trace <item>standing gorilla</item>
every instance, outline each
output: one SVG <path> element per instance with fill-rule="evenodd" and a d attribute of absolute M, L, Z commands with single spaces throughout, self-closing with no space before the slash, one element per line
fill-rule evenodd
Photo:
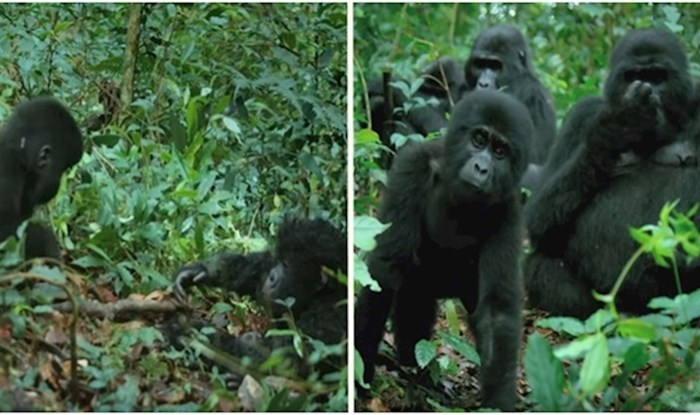
<path fill-rule="evenodd" d="M 680 42 L 673 34 L 659 29 L 631 30 L 612 52 L 610 74 L 605 85 L 604 98 L 587 98 L 577 104 L 566 119 L 560 137 L 544 170 L 542 186 L 529 202 L 526 211 L 530 238 L 535 251 L 526 264 L 525 283 L 531 305 L 560 315 L 587 316 L 601 306 L 592 298 L 591 291 L 609 292 L 619 272 L 636 249 L 636 244 L 629 235 L 628 228 L 656 222 L 661 208 L 666 201 L 681 199 L 680 210 L 700 200 L 700 170 L 665 166 L 657 158 L 677 144 L 690 142 L 696 147 L 700 131 L 697 122 L 696 103 L 692 102 L 692 88 L 686 55 Z M 672 273 L 655 265 L 649 258 L 641 257 L 629 272 L 615 302 L 620 310 L 644 312 L 647 302 L 654 296 L 671 295 L 675 292 Z M 684 290 L 700 286 L 697 264 L 679 263 Z M 635 162 L 625 163 L 631 157 Z"/>
<path fill-rule="evenodd" d="M 247 255 L 230 252 L 224 253 L 202 262 L 186 265 L 178 271 L 175 278 L 174 293 L 181 300 L 185 300 L 187 287 L 197 284 L 203 284 L 221 287 L 239 294 L 252 296 L 271 308 L 273 316 L 280 316 L 286 309 L 275 301 L 291 297 L 295 300 L 291 309 L 297 326 L 303 333 L 329 344 L 340 343 L 345 335 L 347 324 L 347 310 L 343 303 L 347 298 L 346 286 L 327 274 L 323 268 L 347 272 L 347 244 L 345 234 L 324 220 L 287 219 L 280 225 L 277 236 L 275 252 L 260 252 Z"/>
<path fill-rule="evenodd" d="M 534 125 L 535 132 L 530 154 L 530 163 L 541 166 L 546 160 L 550 149 L 554 142 L 556 131 L 556 118 L 551 96 L 536 76 L 532 62 L 530 50 L 523 35 L 514 27 L 506 25 L 500 25 L 485 30 L 477 37 L 465 66 L 465 73 L 468 90 L 481 89 L 499 89 L 517 98 L 528 109 Z"/>
<path fill-rule="evenodd" d="M 49 202 L 57 194 L 62 174 L 80 160 L 83 150 L 81 134 L 75 121 L 67 109 L 53 98 L 43 97 L 30 100 L 19 105 L 0 131 L 0 222 L 0 242 L 15 232 L 18 226 L 31 215 L 36 206 Z M 59 254 L 58 246 L 53 231 L 37 224 L 30 224 L 27 229 L 25 252 L 27 258 L 46 256 L 58 258 Z"/>
<path fill-rule="evenodd" d="M 466 95 L 456 106 L 445 138 L 409 145 L 400 151 L 389 174 L 389 181 L 380 215 L 381 221 L 393 224 L 377 238 L 378 245 L 369 258 L 369 270 L 382 287 L 381 293 L 364 288 L 358 298 L 355 322 L 355 344 L 365 363 L 365 381 L 372 380 L 378 346 L 383 336 L 385 322 L 392 308 L 399 358 L 402 364 L 415 365 L 414 348 L 419 340 L 429 338 L 434 324 L 438 298 L 459 297 L 469 312 L 481 359 L 481 381 L 484 406 L 512 410 L 516 399 L 516 369 L 521 323 L 522 291 L 518 263 L 521 252 L 522 230 L 518 185 L 528 162 L 528 153 L 533 127 L 526 108 L 514 98 L 496 91 L 475 91 Z"/>

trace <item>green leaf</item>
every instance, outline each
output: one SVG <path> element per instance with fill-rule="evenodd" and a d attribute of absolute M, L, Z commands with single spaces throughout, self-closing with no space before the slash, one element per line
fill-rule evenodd
<path fill-rule="evenodd" d="M 354 374 L 355 382 L 365 389 L 369 389 L 369 385 L 364 381 L 364 373 L 365 369 L 363 360 L 359 352 L 355 348 L 354 353 Z"/>
<path fill-rule="evenodd" d="M 592 342 L 592 346 L 586 355 L 581 370 L 579 384 L 583 392 L 589 397 L 591 397 L 605 388 L 610 378 L 610 371 L 609 356 L 607 340 L 603 334 L 596 334 L 591 336 Z"/>
<path fill-rule="evenodd" d="M 576 359 L 588 353 L 593 348 L 597 341 L 597 334 L 595 335 L 591 335 L 575 339 L 575 340 L 556 349 L 554 353 L 556 357 L 562 360 L 569 359 Z"/>
<path fill-rule="evenodd" d="M 354 237 L 353 241 L 355 246 L 365 251 L 372 251 L 376 245 L 376 237 L 390 227 L 392 224 L 384 224 L 375 218 L 368 216 L 356 216 L 354 223 Z"/>
<path fill-rule="evenodd" d="M 354 257 L 354 261 L 353 265 L 354 269 L 354 281 L 359 284 L 363 287 L 368 287 L 372 291 L 377 292 L 381 291 L 381 287 L 377 281 L 371 277 L 367 266 L 364 261 L 355 254 Z"/>
<path fill-rule="evenodd" d="M 103 134 L 105 135 L 100 135 L 92 137 L 93 142 L 98 145 L 103 145 L 108 147 L 112 147 L 116 145 L 120 141 L 121 137 L 115 134 Z"/>
<path fill-rule="evenodd" d="M 556 358 L 551 347 L 544 337 L 536 333 L 529 337 L 524 359 L 524 366 L 529 386 L 532 387 L 531 398 L 536 404 L 538 410 L 545 411 L 562 411 L 562 394 L 564 389 L 565 383 L 564 371 L 562 363 Z"/>
<path fill-rule="evenodd" d="M 629 372 L 633 372 L 643 368 L 649 361 L 649 354 L 647 350 L 647 346 L 643 343 L 636 343 L 627 349 L 624 355 L 623 364 L 625 371 Z"/>
<path fill-rule="evenodd" d="M 424 368 L 434 359 L 437 354 L 437 348 L 435 344 L 428 340 L 422 339 L 415 346 L 415 354 L 416 360 L 420 368 Z"/>
<path fill-rule="evenodd" d="M 475 348 L 470 344 L 462 337 L 452 335 L 444 331 L 438 331 L 438 336 L 444 343 L 448 345 L 454 349 L 463 356 L 469 361 L 473 362 L 478 365 L 481 364 L 479 355 Z"/>
<path fill-rule="evenodd" d="M 655 327 L 650 323 L 637 318 L 622 319 L 618 324 L 618 331 L 623 337 L 636 339 L 645 342 L 650 342 L 655 340 L 659 337 Z"/>
<path fill-rule="evenodd" d="M 227 116 L 223 116 L 222 119 L 225 127 L 237 137 L 239 137 L 242 133 L 241 129 L 238 123 L 234 118 Z"/>
<path fill-rule="evenodd" d="M 566 333 L 575 337 L 595 331 L 587 331 L 582 321 L 572 317 L 550 317 L 536 321 L 536 327 L 548 328 L 558 333 Z"/>

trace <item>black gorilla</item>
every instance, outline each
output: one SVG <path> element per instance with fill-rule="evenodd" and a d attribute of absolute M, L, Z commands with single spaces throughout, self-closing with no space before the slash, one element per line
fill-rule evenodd
<path fill-rule="evenodd" d="M 608 293 L 619 273 L 638 245 L 629 236 L 628 228 L 656 222 L 661 208 L 665 201 L 681 199 L 680 210 L 700 200 L 700 170 L 659 165 L 672 164 L 673 156 L 664 163 L 663 154 L 677 144 L 690 143 L 690 159 L 700 137 L 696 104 L 693 100 L 687 59 L 679 38 L 661 29 L 631 30 L 612 52 L 610 73 L 605 85 L 604 98 L 587 98 L 578 103 L 567 117 L 551 156 L 544 169 L 542 186 L 529 202 L 526 210 L 529 234 L 535 251 L 526 263 L 525 283 L 531 305 L 558 314 L 585 317 L 601 306 L 592 297 L 591 290 Z M 671 272 L 658 267 L 648 258 L 642 257 L 630 271 L 615 302 L 620 310 L 643 312 L 649 299 L 659 295 L 673 295 L 675 290 Z M 680 263 L 684 290 L 700 286 L 697 264 L 686 265 Z"/>
<path fill-rule="evenodd" d="M 67 109 L 53 98 L 43 97 L 30 100 L 18 106 L 0 132 L 0 193 L 4 196 L 0 197 L 0 242 L 15 233 L 18 226 L 31 215 L 36 206 L 47 203 L 57 194 L 63 172 L 77 163 L 82 156 L 83 146 L 81 134 L 75 121 Z M 46 256 L 58 258 L 59 254 L 58 245 L 53 231 L 38 224 L 30 224 L 27 230 L 25 253 L 27 258 Z"/>
<path fill-rule="evenodd" d="M 275 302 L 290 297 L 295 300 L 291 309 L 297 327 L 305 334 L 329 344 L 340 343 L 345 336 L 347 324 L 347 308 L 343 302 L 347 300 L 347 287 L 323 269 L 347 271 L 347 244 L 345 234 L 325 220 L 286 219 L 280 226 L 277 235 L 275 252 L 259 252 L 246 255 L 237 253 L 223 253 L 205 261 L 184 266 L 175 276 L 174 295 L 183 300 L 186 296 L 185 288 L 196 283 L 216 286 L 245 295 L 250 295 L 271 308 L 272 314 L 278 316 L 285 311 L 285 307 Z"/>
<path fill-rule="evenodd" d="M 524 37 L 516 28 L 506 25 L 500 25 L 485 30 L 477 37 L 465 66 L 467 89 L 498 89 L 512 95 L 522 102 L 528 110 L 533 121 L 535 132 L 531 146 L 530 163 L 537 165 L 543 164 L 546 160 L 556 134 L 556 118 L 551 96 L 536 76 L 532 62 L 530 50 Z"/>
<path fill-rule="evenodd" d="M 429 65 L 420 75 L 424 80 L 414 97 L 407 114 L 404 109 L 408 99 L 399 89 L 389 85 L 382 79 L 376 79 L 371 81 L 368 86 L 368 94 L 370 102 L 372 128 L 377 131 L 383 144 L 395 151 L 397 150 L 389 138 L 395 132 L 405 135 L 416 133 L 426 136 L 439 130 L 447 125 L 447 115 L 466 90 L 463 68 L 455 59 L 445 57 L 437 60 Z"/>
<path fill-rule="evenodd" d="M 522 230 L 518 184 L 528 163 L 529 148 L 533 127 L 526 108 L 511 96 L 495 91 L 475 91 L 466 95 L 455 107 L 445 138 L 409 145 L 400 151 L 389 173 L 389 181 L 380 215 L 381 221 L 393 225 L 377 237 L 377 246 L 369 258 L 370 272 L 383 288 L 380 293 L 364 288 L 358 298 L 355 321 L 355 344 L 365 363 L 365 380 L 370 381 L 373 376 L 378 346 L 383 336 L 385 322 L 392 308 L 399 358 L 402 364 L 415 365 L 414 346 L 419 340 L 429 338 L 434 322 L 438 298 L 459 297 L 469 312 L 481 358 L 481 374 L 483 405 L 512 411 L 516 397 L 515 378 L 521 323 L 522 291 L 518 263 L 521 252 Z"/>

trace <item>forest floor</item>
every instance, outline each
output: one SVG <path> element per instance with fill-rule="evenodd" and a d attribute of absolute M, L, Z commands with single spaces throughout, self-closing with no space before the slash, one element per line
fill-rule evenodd
<path fill-rule="evenodd" d="M 381 379 L 373 383 L 382 385 L 383 390 L 375 397 L 361 397 L 355 400 L 355 411 L 360 412 L 378 412 L 469 411 L 478 410 L 481 404 L 478 368 L 476 364 L 467 360 L 448 346 L 438 348 L 438 356 L 444 355 L 458 364 L 457 375 L 442 375 L 436 386 L 424 369 L 400 367 L 396 362 L 385 356 L 389 364 L 377 366 L 376 376 Z M 536 310 L 530 310 L 525 313 L 523 334 L 519 357 L 517 391 L 519 396 L 515 411 L 533 411 L 526 398 L 531 391 L 524 375 L 523 359 L 527 338 L 535 331 L 546 337 L 553 345 L 565 341 L 551 330 L 535 327 L 535 322 L 547 314 Z M 444 319 L 440 318 L 435 326 L 438 330 L 448 325 Z M 465 323 L 462 329 L 473 342 L 473 338 Z M 393 344 L 392 334 L 386 334 L 385 339 L 389 344 Z"/>

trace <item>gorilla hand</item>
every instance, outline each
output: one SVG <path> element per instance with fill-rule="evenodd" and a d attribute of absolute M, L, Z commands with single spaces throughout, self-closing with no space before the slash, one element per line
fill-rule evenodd
<path fill-rule="evenodd" d="M 196 262 L 198 263 L 189 264 L 182 267 L 177 273 L 175 277 L 175 282 L 173 288 L 173 293 L 178 300 L 184 302 L 187 297 L 186 288 L 201 282 L 209 277 L 209 273 L 205 264 L 201 262 Z"/>
<path fill-rule="evenodd" d="M 656 141 L 661 102 L 658 95 L 650 84 L 646 82 L 635 80 L 628 85 L 621 99 L 607 104 L 607 109 L 603 111 L 599 119 L 599 125 L 601 129 L 598 133 L 590 134 L 589 138 L 594 146 L 606 149 L 612 153 L 621 153 L 631 150 L 637 150 L 641 147 L 647 146 Z"/>

